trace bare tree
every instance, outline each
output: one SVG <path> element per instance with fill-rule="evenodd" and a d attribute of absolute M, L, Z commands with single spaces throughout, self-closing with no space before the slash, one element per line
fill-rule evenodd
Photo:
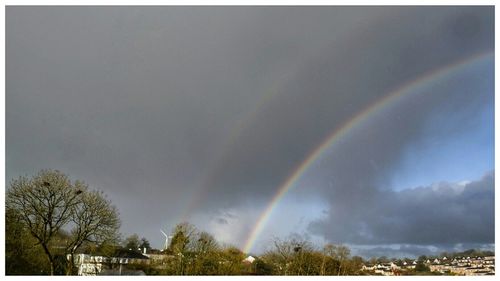
<path fill-rule="evenodd" d="M 281 275 L 288 275 L 289 273 L 288 269 L 290 265 L 293 258 L 294 250 L 294 245 L 287 240 L 283 241 L 278 238 L 274 238 L 274 251 L 268 252 L 268 256 L 274 256 L 274 264 L 278 270 Z"/>
<path fill-rule="evenodd" d="M 99 244 L 104 242 L 117 240 L 117 234 L 120 226 L 120 222 L 116 208 L 107 200 L 102 192 L 96 191 L 89 191 L 86 185 L 80 182 L 76 182 L 75 185 L 82 193 L 79 202 L 73 208 L 73 214 L 71 217 L 71 222 L 73 226 L 70 237 L 67 241 L 66 246 L 66 251 L 70 256 L 67 269 L 67 275 L 73 275 L 74 256 L 75 252 L 81 247 L 83 243 L 88 242 Z"/>
<path fill-rule="evenodd" d="M 210 233 L 203 231 L 197 235 L 197 236 L 194 242 L 193 247 L 194 252 L 198 254 L 203 254 L 211 252 L 218 250 L 219 246 L 216 240 Z"/>
<path fill-rule="evenodd" d="M 350 254 L 350 250 L 348 247 L 341 245 L 328 244 L 323 247 L 323 252 L 326 257 L 330 257 L 338 261 L 337 275 L 345 275 L 346 273 L 346 262 L 348 259 Z"/>
<path fill-rule="evenodd" d="M 313 274 L 314 270 L 311 261 L 314 257 L 314 250 L 310 242 L 303 238 L 297 235 L 292 235 L 289 239 L 282 240 L 278 238 L 274 238 L 274 248 L 266 253 L 263 258 L 266 262 L 273 266 L 276 272 L 280 275 L 308 275 Z"/>
<path fill-rule="evenodd" d="M 54 256 L 48 244 L 58 232 L 71 218 L 73 206 L 78 202 L 79 193 L 72 186 L 70 181 L 67 176 L 57 171 L 44 170 L 31 179 L 25 177 L 21 177 L 10 184 L 10 188 L 7 193 L 6 203 L 6 207 L 17 211 L 28 228 L 32 236 L 36 239 L 43 249 L 47 257 L 50 264 L 50 274 L 54 274 L 55 263 Z"/>
<path fill-rule="evenodd" d="M 50 264 L 50 274 L 54 275 L 55 265 L 54 250 L 50 244 L 58 234 L 63 231 L 65 227 L 71 228 L 70 233 L 66 246 L 67 253 L 73 254 L 85 241 L 100 241 L 116 232 L 119 226 L 119 221 L 116 209 L 98 192 L 89 192 L 87 186 L 82 182 L 77 181 L 72 183 L 67 176 L 56 170 L 43 170 L 30 179 L 22 177 L 12 181 L 6 195 L 6 210 L 12 210 L 18 214 L 30 233 L 42 248 Z"/>
<path fill-rule="evenodd" d="M 336 253 L 340 263 L 338 275 L 345 275 L 346 273 L 346 262 L 348 259 L 350 255 L 350 249 L 347 247 L 343 245 L 339 245 L 338 247 L 337 245 L 337 249 Z"/>

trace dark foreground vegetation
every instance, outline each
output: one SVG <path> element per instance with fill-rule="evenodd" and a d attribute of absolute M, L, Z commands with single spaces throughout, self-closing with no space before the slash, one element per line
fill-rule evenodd
<path fill-rule="evenodd" d="M 105 195 L 98 191 L 90 190 L 86 184 L 80 181 L 72 181 L 59 171 L 45 170 L 31 178 L 22 177 L 11 182 L 6 194 L 6 253 L 6 275 L 100 275 L 104 274 L 187 275 L 367 275 L 375 272 L 366 270 L 366 265 L 416 263 L 403 275 L 417 275 L 440 274 L 431 272 L 425 261 L 439 257 L 430 257 L 422 256 L 415 260 L 405 259 L 390 259 L 383 257 L 366 260 L 358 256 L 352 256 L 348 247 L 341 245 L 327 244 L 319 247 L 300 236 L 293 236 L 286 239 L 274 239 L 267 252 L 257 257 L 244 253 L 234 246 L 222 244 L 209 233 L 198 230 L 195 226 L 188 223 L 180 223 L 172 230 L 170 242 L 165 250 L 152 249 L 148 240 L 135 234 L 124 239 L 120 237 L 119 230 L 120 222 L 118 212 Z M 495 253 L 470 250 L 462 253 L 441 253 L 441 257 L 453 258 L 464 256 L 491 256 Z"/>

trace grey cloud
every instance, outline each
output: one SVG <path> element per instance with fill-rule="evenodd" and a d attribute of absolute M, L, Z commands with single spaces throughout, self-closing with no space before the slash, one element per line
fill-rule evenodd
<path fill-rule="evenodd" d="M 222 161 L 208 187 L 225 197 L 270 197 L 290 174 L 293 169 L 329 134 L 366 106 L 399 86 L 402 81 L 410 81 L 429 71 L 492 48 L 491 18 L 488 13 L 473 9 L 466 11 L 455 10 L 397 9 L 396 16 L 387 15 L 382 19 L 377 19 L 373 25 L 359 25 L 352 36 L 345 36 L 333 41 L 313 58 L 303 65 L 291 81 L 287 83 L 273 102 L 266 105 L 259 113 L 258 118 L 244 131 L 233 145 L 227 158 Z M 413 139 L 417 139 L 431 112 L 449 107 L 471 109 L 467 104 L 478 97 L 464 95 L 460 97 L 455 96 L 449 104 L 450 93 L 415 102 L 414 110 L 395 130 L 404 130 L 392 140 L 387 136 L 380 136 L 374 146 L 379 148 L 378 143 L 393 142 L 394 153 L 386 153 L 388 146 L 373 157 L 380 165 L 393 165 L 401 150 Z M 456 21 L 462 23 L 472 21 L 478 31 L 469 37 L 457 38 Z M 339 164 L 346 173 L 358 178 L 359 168 L 350 166 L 345 162 L 358 165 L 356 161 L 345 161 L 341 157 Z M 467 49 L 462 44 L 457 51 L 456 44 L 458 39 L 469 42 Z M 365 150 L 373 146 L 361 144 L 364 150 L 358 153 L 362 158 L 366 156 Z M 482 96 L 480 103 L 484 105 L 492 96 Z M 371 130 L 380 130 L 376 127 L 365 133 L 370 136 Z M 346 159 L 353 158 L 346 153 Z M 373 139 L 367 136 L 366 141 Z M 232 188 L 238 186 L 245 188 Z"/>
<path fill-rule="evenodd" d="M 351 209 L 340 213 L 336 207 L 325 221 L 316 221 L 309 226 L 313 233 L 321 234 L 328 239 L 338 242 L 358 244 L 390 244 L 388 243 L 431 245 L 446 245 L 462 243 L 494 243 L 494 175 L 492 171 L 481 179 L 467 184 L 463 187 L 458 184 L 442 183 L 427 187 L 422 187 L 401 191 L 379 191 L 376 195 L 377 201 L 372 201 L 369 208 L 360 207 L 353 223 L 343 223 L 353 219 L 347 214 Z"/>
<path fill-rule="evenodd" d="M 306 7 L 301 8 L 225 7 L 7 7 L 6 16 L 6 180 L 44 168 L 56 168 L 105 191 L 120 208 L 125 233 L 143 232 L 162 241 L 157 227 L 176 223 L 194 197 L 200 196 L 192 212 L 214 212 L 223 207 L 236 207 L 243 202 L 268 200 L 296 165 L 330 133 L 363 108 L 401 84 L 432 70 L 472 55 L 493 49 L 494 10 L 490 7 Z M 338 163 L 325 163 L 324 169 L 331 172 L 330 179 L 338 186 L 350 186 L 346 191 L 316 187 L 316 191 L 332 202 L 336 196 L 349 203 L 362 193 L 364 198 L 378 195 L 377 185 L 397 163 L 403 149 L 411 142 L 417 140 L 428 117 L 446 104 L 447 111 L 470 111 L 491 101 L 492 96 L 442 95 L 416 103 L 415 111 L 398 124 L 389 123 L 379 131 L 402 130 L 397 138 L 367 129 L 364 134 L 375 142 L 371 147 L 361 142 L 338 155 Z M 371 165 L 359 164 L 365 155 L 373 160 Z M 149 206 L 145 211 L 130 206 Z"/>
<path fill-rule="evenodd" d="M 427 245 L 422 246 L 416 245 L 395 245 L 391 246 L 386 246 L 364 247 L 354 247 L 352 255 L 358 255 L 368 259 L 372 257 L 379 257 L 384 256 L 390 258 L 398 258 L 402 257 L 409 258 L 417 258 L 418 256 L 425 255 L 427 256 L 438 255 L 442 252 L 446 251 L 445 248 L 440 248 L 439 251 L 436 247 L 432 248 Z"/>
<path fill-rule="evenodd" d="M 404 244 L 398 245 L 368 246 L 354 246 L 352 250 L 352 255 L 358 255 L 368 259 L 372 257 L 378 257 L 385 256 L 389 258 L 417 258 L 422 255 L 431 256 L 437 256 L 445 252 L 451 253 L 464 251 L 470 249 L 479 249 L 483 251 L 487 250 L 492 251 L 494 250 L 494 244 L 488 244 L 469 243 L 465 244 L 460 244 L 447 246 L 439 245 L 436 246 L 432 245 L 412 245 Z"/>
<path fill-rule="evenodd" d="M 475 201 L 471 193 L 465 192 L 459 197 L 446 198 L 431 188 L 417 189 L 400 193 L 393 192 L 388 188 L 391 176 L 395 172 L 407 147 L 419 147 L 431 139 L 452 138 L 461 132 L 472 130 L 480 121 L 477 114 L 478 108 L 493 107 L 492 69 L 489 63 L 486 68 L 471 75 L 467 72 L 433 87 L 419 95 L 411 96 L 402 103 L 389 110 L 390 112 L 374 116 L 363 125 L 352 131 L 349 139 L 339 144 L 330 154 L 328 159 L 324 159 L 317 175 L 327 175 L 328 186 L 318 181 L 316 190 L 323 190 L 330 205 L 329 217 L 325 221 L 312 224 L 311 231 L 320 234 L 329 240 L 357 243 L 427 243 L 431 244 L 458 243 L 462 240 L 469 242 L 490 243 L 494 232 L 492 207 L 494 202 L 492 194 L 493 180 L 488 177 L 482 180 L 491 191 L 478 190 L 487 202 Z M 447 123 L 440 124 L 439 131 L 428 132 L 430 124 L 439 116 L 446 116 Z M 451 208 L 445 210 L 435 211 L 442 206 Z M 448 190 L 446 184 L 437 191 Z M 472 225 L 464 225 L 464 221 L 470 222 Z M 465 206 L 459 204 L 470 204 Z"/>
<path fill-rule="evenodd" d="M 226 219 L 222 218 L 218 218 L 216 219 L 217 223 L 222 224 L 228 224 L 228 221 Z"/>

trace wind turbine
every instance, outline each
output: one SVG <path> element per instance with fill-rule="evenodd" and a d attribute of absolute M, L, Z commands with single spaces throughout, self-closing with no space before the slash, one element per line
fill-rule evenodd
<path fill-rule="evenodd" d="M 169 237 L 170 239 L 174 236 L 171 236 L 167 235 L 164 231 L 160 229 L 161 233 L 165 236 L 165 239 L 164 250 L 168 249 L 169 243 Z"/>

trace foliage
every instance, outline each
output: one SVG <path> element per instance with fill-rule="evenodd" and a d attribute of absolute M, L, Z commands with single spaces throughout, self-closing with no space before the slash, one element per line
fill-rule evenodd
<path fill-rule="evenodd" d="M 161 270 L 157 269 L 156 267 L 149 264 L 129 264 L 124 267 L 130 270 L 141 270 L 147 275 L 160 275 L 162 274 Z"/>
<path fill-rule="evenodd" d="M 430 270 L 430 268 L 423 263 L 421 262 L 419 262 L 415 267 L 415 271 L 418 272 L 429 272 Z"/>
<path fill-rule="evenodd" d="M 108 257 L 121 256 L 116 253 L 130 249 L 129 253 L 139 255 L 138 248 L 161 252 L 151 248 L 149 241 L 135 233 L 125 239 L 119 247 L 118 229 L 120 224 L 117 211 L 101 192 L 89 190 L 87 185 L 79 181 L 71 182 L 63 173 L 47 170 L 30 179 L 22 177 L 12 182 L 7 192 L 6 205 L 6 271 L 8 275 L 28 274 L 32 275 L 45 274 L 74 274 L 73 261 L 67 261 L 67 254 L 71 259 L 76 251 Z M 258 258 L 252 263 L 245 260 L 247 255 L 234 246 L 222 246 L 211 233 L 198 230 L 194 225 L 184 222 L 173 227 L 171 242 L 162 259 L 138 264 L 127 264 L 126 268 L 141 270 L 148 275 L 358 275 L 369 274 L 361 270 L 365 261 L 359 256 L 351 256 L 351 250 L 345 245 L 327 244 L 319 248 L 298 234 L 284 239 L 275 238 L 271 249 Z M 404 275 L 439 275 L 439 273 L 431 272 L 425 261 L 434 257 L 420 255 L 415 270 L 404 271 Z M 455 253 L 441 253 L 440 257 L 475 256 L 495 255 L 490 251 L 471 250 Z M 391 259 L 384 256 L 370 259 L 371 264 L 393 262 L 399 265 L 410 259 Z"/>
<path fill-rule="evenodd" d="M 139 237 L 137 234 L 133 234 L 129 236 L 123 241 L 123 246 L 126 250 L 127 249 L 137 252 L 139 247 L 140 247 L 140 242 Z"/>
<path fill-rule="evenodd" d="M 277 239 L 274 240 L 274 248 L 263 255 L 256 266 L 256 274 L 262 274 L 262 271 L 277 275 L 350 275 L 354 274 L 360 270 L 362 265 L 362 260 L 359 256 L 352 260 L 349 259 L 350 249 L 342 245 L 337 245 L 329 244 L 325 245 L 321 251 L 317 250 L 309 241 L 298 236 L 295 236 L 285 240 Z"/>
<path fill-rule="evenodd" d="M 145 238 L 143 237 L 141 240 L 141 242 L 139 246 L 140 249 L 141 247 L 141 249 L 145 248 L 149 251 L 151 248 L 149 241 Z"/>
<path fill-rule="evenodd" d="M 244 269 L 243 259 L 246 258 L 245 254 L 237 248 L 232 246 L 228 246 L 223 249 L 222 250 L 219 256 L 220 258 L 218 265 L 218 271 L 220 274 L 231 275 L 237 275 L 241 274 Z"/>
<path fill-rule="evenodd" d="M 31 237 L 37 243 L 31 244 L 37 246 L 45 255 L 48 265 L 44 271 L 52 275 L 56 274 L 57 269 L 61 267 L 62 260 L 66 260 L 66 254 L 70 254 L 71 259 L 67 262 L 66 274 L 74 274 L 72 258 L 74 253 L 86 243 L 101 243 L 108 240 L 115 240 L 120 223 L 117 210 L 105 197 L 102 192 L 88 190 L 88 186 L 80 181 L 73 182 L 64 174 L 56 170 L 42 170 L 33 178 L 22 177 L 12 181 L 6 195 L 6 212 L 15 216 L 6 216 L 6 225 L 17 222 Z M 7 245 L 6 252 L 13 253 L 14 245 Z M 20 267 L 19 270 L 27 274 L 28 269 Z M 22 254 L 15 257 L 22 259 Z M 38 264 L 43 267 L 43 262 Z"/>
<path fill-rule="evenodd" d="M 82 183 L 77 181 L 75 185 L 82 193 L 79 198 L 78 202 L 72 209 L 72 214 L 71 218 L 72 226 L 70 236 L 66 243 L 65 252 L 71 254 L 68 263 L 67 275 L 75 274 L 73 266 L 74 264 L 73 258 L 76 251 L 87 242 L 99 244 L 108 241 L 115 241 L 119 238 L 117 234 L 120 224 L 116 208 L 107 200 L 102 192 L 96 191 L 88 191 L 87 186 Z"/>
<path fill-rule="evenodd" d="M 245 265 L 242 263 L 245 256 L 240 250 L 235 247 L 221 247 L 214 237 L 210 234 L 203 231 L 199 231 L 192 225 L 188 223 L 180 223 L 174 228 L 170 245 L 167 252 L 172 257 L 166 261 L 162 274 L 171 275 L 241 275 L 245 270 Z"/>
<path fill-rule="evenodd" d="M 273 269 L 271 265 L 267 263 L 263 260 L 259 258 L 254 261 L 255 267 L 254 265 L 255 269 L 254 275 L 270 275 L 273 273 Z"/>
<path fill-rule="evenodd" d="M 28 229 L 16 211 L 12 209 L 6 209 L 5 234 L 5 271 L 7 275 L 45 275 L 50 273 L 48 270 L 49 266 L 48 262 L 45 258 L 42 248 L 36 245 L 37 243 L 36 239 L 30 234 Z"/>

